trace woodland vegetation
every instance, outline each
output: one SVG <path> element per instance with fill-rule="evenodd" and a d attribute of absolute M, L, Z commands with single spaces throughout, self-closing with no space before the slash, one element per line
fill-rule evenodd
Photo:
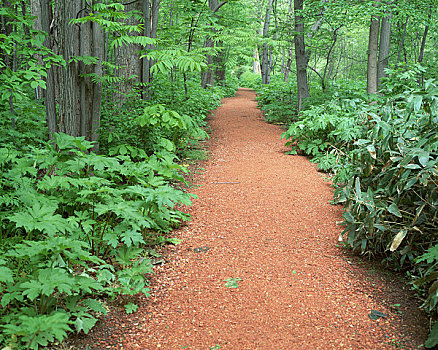
<path fill-rule="evenodd" d="M 331 174 L 335 189 L 334 202 L 344 204 L 344 230 L 340 238 L 344 245 L 372 259 L 383 259 L 391 268 L 405 272 L 427 311 L 434 315 L 438 305 L 438 136 L 437 1 L 228 0 L 140 0 L 126 2 L 115 0 L 2 0 L 0 11 L 0 305 L 0 347 L 7 349 L 37 349 L 65 339 L 73 332 L 88 332 L 107 310 L 106 303 L 116 300 L 130 313 L 137 309 L 132 296 L 141 293 L 148 295 L 147 273 L 151 273 L 156 244 L 179 243 L 166 234 L 190 217 L 179 209 L 191 202 L 185 178 L 188 161 L 206 156 L 199 144 L 208 137 L 207 113 L 218 106 L 222 97 L 233 95 L 238 86 L 255 89 L 267 121 L 289 126 L 283 136 L 294 154 L 307 154 L 321 170 Z M 438 323 L 432 325 L 427 347 L 438 345 Z"/>

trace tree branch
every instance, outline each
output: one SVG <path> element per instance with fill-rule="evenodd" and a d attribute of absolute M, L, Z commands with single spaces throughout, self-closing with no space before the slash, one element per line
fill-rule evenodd
<path fill-rule="evenodd" d="M 219 4 L 218 5 L 212 12 L 215 13 L 224 5 L 226 4 L 228 0 L 224 0 L 226 1 L 223 1 Z"/>

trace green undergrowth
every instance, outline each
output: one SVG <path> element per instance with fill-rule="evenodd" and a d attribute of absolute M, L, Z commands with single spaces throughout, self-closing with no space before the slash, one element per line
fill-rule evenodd
<path fill-rule="evenodd" d="M 292 124 L 283 135 L 291 149 L 290 154 L 302 153 L 310 157 L 320 170 L 330 173 L 335 187 L 334 202 L 344 204 L 343 240 L 345 246 L 372 259 L 381 259 L 392 268 L 406 273 L 412 282 L 412 287 L 423 301 L 423 308 L 432 314 L 437 313 L 438 301 L 438 166 L 438 83 L 432 79 L 427 80 L 419 87 L 418 78 L 425 71 L 418 66 L 407 72 L 389 70 L 379 95 L 371 101 L 358 89 L 341 89 L 326 96 L 326 102 L 307 105 L 300 115 L 292 116 Z M 438 325 L 434 325 L 426 346 L 432 347 L 438 344 Z M 279 119 L 284 117 L 283 108 L 276 108 L 268 101 L 269 110 L 278 111 Z M 279 95 L 271 99 L 280 105 Z M 262 91 L 260 101 L 266 101 Z"/>
<path fill-rule="evenodd" d="M 191 95 L 185 96 L 182 80 L 175 81 L 171 87 L 165 76 L 157 74 L 151 99 L 142 100 L 134 96 L 118 103 L 108 98 L 103 107 L 99 155 L 93 151 L 93 144 L 82 138 L 75 138 L 61 133 L 55 134 L 53 140 L 45 139 L 44 109 L 38 102 L 24 99 L 17 104 L 15 129 L 11 130 L 8 115 L 0 114 L 4 128 L 0 135 L 0 287 L 0 349 L 38 349 L 56 342 L 60 343 L 73 333 L 88 332 L 115 301 L 124 306 L 126 313 L 133 313 L 138 307 L 135 302 L 137 294 L 149 295 L 147 275 L 153 272 L 154 245 L 180 243 L 168 234 L 191 217 L 180 209 L 189 205 L 194 196 L 184 191 L 191 186 L 186 180 L 188 173 L 186 161 L 207 157 L 201 143 L 208 137 L 207 113 L 220 105 L 220 99 L 235 92 L 238 84 L 230 77 L 231 86 L 201 89 L 197 79 L 187 81 Z M 108 89 L 106 93 L 109 98 L 114 92 Z"/>

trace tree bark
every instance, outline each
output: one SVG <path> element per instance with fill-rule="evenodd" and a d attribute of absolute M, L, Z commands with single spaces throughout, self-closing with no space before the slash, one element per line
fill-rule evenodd
<path fill-rule="evenodd" d="M 297 108 L 299 112 L 302 109 L 304 100 L 310 96 L 309 91 L 307 77 L 307 73 L 308 57 L 306 54 L 304 38 L 304 25 L 303 18 L 300 12 L 303 10 L 303 4 L 304 0 L 294 0 L 295 26 L 295 36 L 294 40 L 295 46 L 296 72 L 297 70 L 297 96 L 298 104 Z"/>
<path fill-rule="evenodd" d="M 379 50 L 377 70 L 377 83 L 379 88 L 381 83 L 381 79 L 386 76 L 385 71 L 388 65 L 390 50 L 391 27 L 391 23 L 392 13 L 387 16 L 383 18 L 381 22 L 380 37 Z"/>
<path fill-rule="evenodd" d="M 262 80 L 262 84 L 270 84 L 270 72 L 271 68 L 270 59 L 270 50 L 267 43 L 263 43 L 262 50 L 261 70 Z M 264 23 L 263 32 L 262 31 L 263 38 L 267 38 L 268 36 L 270 21 L 272 9 L 273 0 L 268 0 L 268 4 L 267 4 Z"/>
<path fill-rule="evenodd" d="M 157 38 L 158 23 L 160 6 L 160 0 L 142 0 L 142 10 L 145 21 L 144 30 L 144 35 L 150 38 Z M 144 57 L 141 63 L 141 81 L 144 85 L 143 92 L 143 98 L 150 98 L 149 86 L 153 83 L 153 75 L 150 70 L 154 63 L 153 59 L 148 59 Z M 145 49 L 149 51 L 155 50 L 155 45 L 151 44 L 152 45 L 147 45 Z"/>
<path fill-rule="evenodd" d="M 132 94 L 136 85 L 140 82 L 142 74 L 142 63 L 140 60 L 140 53 L 141 46 L 137 44 L 131 44 L 127 45 L 123 45 L 119 46 L 114 49 L 114 62 L 117 67 L 114 73 L 116 78 L 120 80 L 115 84 L 116 92 L 113 97 L 116 102 L 120 105 L 124 104 L 127 100 L 130 94 Z M 136 2 L 125 5 L 125 12 L 135 11 L 142 12 L 142 2 Z M 132 16 L 121 21 L 122 24 L 137 26 L 141 23 L 138 18 Z M 137 36 L 140 34 L 136 32 L 132 32 L 128 35 Z"/>
<path fill-rule="evenodd" d="M 46 110 L 46 118 L 48 129 L 49 138 L 53 140 L 53 133 L 58 132 L 58 124 L 56 112 L 56 90 L 55 77 L 56 67 L 52 66 L 47 72 L 45 96 L 44 102 Z M 51 19 L 53 14 L 51 5 L 49 0 L 39 0 L 39 5 L 41 24 L 41 30 L 47 33 L 46 38 L 44 42 L 44 46 L 51 50 L 53 50 L 52 36 L 50 32 L 50 25 Z"/>
<path fill-rule="evenodd" d="M 70 19 L 87 15 L 89 10 L 85 0 L 78 1 L 60 0 L 57 7 L 57 17 L 59 21 L 57 28 L 58 34 L 59 52 L 67 62 L 66 69 L 58 69 L 59 83 L 59 94 L 58 98 L 59 106 L 58 130 L 72 136 L 85 136 L 89 141 L 97 141 L 100 121 L 102 89 L 101 84 L 93 81 L 89 74 L 101 76 L 102 72 L 102 61 L 104 54 L 104 36 L 102 30 L 96 23 L 90 22 L 79 24 L 69 24 Z M 86 55 L 98 58 L 98 63 L 85 65 L 82 61 L 76 62 L 72 57 Z M 94 150 L 99 150 L 96 142 Z"/>
<path fill-rule="evenodd" d="M 367 75 L 367 90 L 368 94 L 377 94 L 377 72 L 378 50 L 378 42 L 379 36 L 380 18 L 373 15 L 371 21 L 369 32 L 368 54 Z M 374 1 L 379 2 L 378 0 Z"/>

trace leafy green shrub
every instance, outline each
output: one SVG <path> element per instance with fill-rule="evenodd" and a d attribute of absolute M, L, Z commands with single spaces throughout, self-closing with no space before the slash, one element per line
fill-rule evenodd
<path fill-rule="evenodd" d="M 370 121 L 362 138 L 356 142 L 356 149 L 351 161 L 355 169 L 350 180 L 337 190 L 338 201 L 344 203 L 346 210 L 343 216 L 345 221 L 344 236 L 348 245 L 365 254 L 385 256 L 385 260 L 392 263 L 396 268 L 410 268 L 412 277 L 419 276 L 415 284 L 424 288 L 422 292 L 426 294 L 424 306 L 428 311 L 437 310 L 437 301 L 438 279 L 436 246 L 438 227 L 438 138 L 436 126 L 438 122 L 438 87 L 433 80 L 427 80 L 423 88 L 418 88 L 416 81 L 417 73 L 415 70 L 401 75 L 391 70 L 384 91 L 390 95 L 380 99 L 374 106 L 374 113 L 369 113 Z M 434 326 L 428 341 L 427 346 L 437 345 L 438 326 Z"/>
<path fill-rule="evenodd" d="M 313 162 L 317 163 L 320 170 L 333 172 L 336 176 L 336 181 L 344 181 L 349 178 L 353 169 L 350 165 L 348 160 L 351 156 L 350 153 L 354 147 L 354 143 L 362 134 L 364 120 L 364 116 L 358 115 L 356 111 L 359 105 L 364 103 L 359 100 L 341 100 L 335 99 L 327 103 L 314 106 L 303 112 L 298 121 L 292 123 L 288 130 L 282 134 L 282 138 L 288 139 L 287 145 L 293 147 L 289 154 L 297 154 L 297 149 L 301 150 L 307 155 L 311 156 Z"/>
<path fill-rule="evenodd" d="M 1 229 L 0 244 L 0 283 L 2 287 L 0 319 L 0 345 L 25 346 L 35 349 L 56 339 L 60 341 L 72 330 L 88 332 L 96 321 L 95 312 L 106 312 L 95 298 L 100 295 L 125 296 L 148 292 L 145 274 L 152 271 L 150 262 L 140 246 L 156 242 L 155 232 L 166 232 L 183 220 L 189 217 L 175 208 L 176 204 L 190 205 L 190 195 L 170 186 L 168 182 L 183 182 L 182 168 L 167 158 L 149 157 L 138 152 L 143 161 L 131 162 L 131 155 L 103 156 L 90 152 L 92 144 L 82 139 L 56 133 L 54 143 L 48 143 L 45 148 L 31 147 L 26 154 L 10 148 L 0 148 L 0 162 L 2 169 L 0 180 Z M 128 311 L 132 311 L 133 305 L 128 303 Z"/>
<path fill-rule="evenodd" d="M 295 108 L 296 106 L 296 86 L 291 82 L 285 82 L 281 80 L 273 78 L 271 84 L 264 85 L 259 89 L 257 90 L 258 94 L 257 99 L 259 106 L 264 113 L 265 121 L 272 122 L 289 123 L 295 118 L 296 112 Z"/>
<path fill-rule="evenodd" d="M 250 72 L 244 72 L 244 73 L 240 75 L 239 81 L 239 85 L 244 88 L 248 88 L 257 90 L 261 85 L 261 75 Z"/>

